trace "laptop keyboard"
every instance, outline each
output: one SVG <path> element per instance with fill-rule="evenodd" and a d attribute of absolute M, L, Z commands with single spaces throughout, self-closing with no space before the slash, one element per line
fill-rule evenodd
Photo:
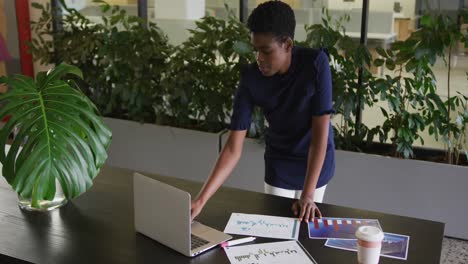
<path fill-rule="evenodd" d="M 199 247 L 203 246 L 209 243 L 210 242 L 199 237 L 192 234 L 191 235 L 191 248 L 192 250 Z"/>

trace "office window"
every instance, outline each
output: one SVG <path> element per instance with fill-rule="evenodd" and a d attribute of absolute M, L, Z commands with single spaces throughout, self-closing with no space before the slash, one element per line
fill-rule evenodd
<path fill-rule="evenodd" d="M 188 30 L 196 28 L 196 21 L 205 16 L 213 16 L 222 19 L 228 19 L 229 13 L 230 11 L 234 17 L 239 17 L 239 0 L 228 0 L 224 1 L 216 0 L 153 0 L 148 2 L 148 20 L 157 24 L 168 36 L 170 43 L 174 45 L 178 45 L 185 41 L 190 36 L 190 32 Z M 226 9 L 225 4 L 229 7 Z"/>
<path fill-rule="evenodd" d="M 228 0 L 224 1 L 220 0 L 206 0 L 206 14 L 209 15 L 214 16 L 221 19 L 227 19 L 229 16 L 231 14 L 238 18 L 239 18 L 240 14 L 240 10 L 239 8 L 240 4 L 240 0 Z M 228 8 L 227 10 L 226 8 L 226 4 Z"/>
<path fill-rule="evenodd" d="M 89 19 L 93 22 L 98 23 L 102 23 L 102 16 L 103 14 L 101 8 L 99 7 L 100 3 L 94 3 L 93 1 L 73 0 L 64 0 L 68 7 L 73 8 L 77 10 L 83 15 Z M 107 3 L 113 6 L 119 6 L 123 10 L 125 10 L 128 15 L 138 15 L 138 0 L 106 0 Z M 110 10 L 105 14 L 110 15 Z"/>

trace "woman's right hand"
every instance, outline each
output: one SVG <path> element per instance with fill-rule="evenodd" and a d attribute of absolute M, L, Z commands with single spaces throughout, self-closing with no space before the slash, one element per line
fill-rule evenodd
<path fill-rule="evenodd" d="M 195 217 L 197 217 L 202 210 L 204 206 L 204 204 L 200 199 L 196 199 L 191 202 L 191 220 L 193 221 Z"/>

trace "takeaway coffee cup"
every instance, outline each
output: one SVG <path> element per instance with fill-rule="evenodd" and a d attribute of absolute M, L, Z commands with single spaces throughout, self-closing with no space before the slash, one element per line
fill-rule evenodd
<path fill-rule="evenodd" d="M 358 264 L 377 264 L 379 261 L 382 243 L 384 236 L 382 230 L 377 227 L 371 226 L 362 226 L 358 228 L 355 234 L 357 238 L 358 258 Z"/>

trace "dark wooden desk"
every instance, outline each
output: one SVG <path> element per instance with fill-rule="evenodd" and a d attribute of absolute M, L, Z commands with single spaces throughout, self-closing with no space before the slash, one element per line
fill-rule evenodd
<path fill-rule="evenodd" d="M 16 194 L 6 187 L 0 185 L 0 263 L 22 263 L 26 261 L 37 263 L 182 263 L 229 263 L 223 249 L 217 248 L 194 258 L 188 258 L 134 231 L 133 206 L 133 194 L 132 171 L 106 167 L 98 176 L 92 189 L 58 210 L 47 213 L 24 212 L 18 208 Z M 381 264 L 400 263 L 439 264 L 444 228 L 443 223 L 385 214 L 325 204 L 318 205 L 326 217 L 378 218 L 385 232 L 404 234 L 411 236 L 408 260 L 404 261 L 386 258 L 381 258 Z M 292 216 L 290 210 L 291 200 L 283 198 L 229 188 L 222 188 L 210 201 L 198 219 L 202 222 L 223 231 L 231 212 L 250 213 L 284 216 Z M 308 240 L 306 224 L 301 225 L 300 241 L 320 264 L 327 263 L 357 263 L 356 253 L 324 247 L 325 240 Z M 201 184 L 173 178 L 151 176 L 195 194 L 199 189 Z M 259 238 L 256 243 L 268 242 L 273 240 Z"/>

